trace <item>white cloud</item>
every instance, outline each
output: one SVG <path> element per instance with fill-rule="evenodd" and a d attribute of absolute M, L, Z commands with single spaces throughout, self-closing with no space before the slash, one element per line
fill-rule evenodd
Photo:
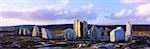
<path fill-rule="evenodd" d="M 0 10 L 1 12 L 4 8 L 2 7 L 6 5 L 4 3 L 0 3 Z"/>
<path fill-rule="evenodd" d="M 113 14 L 116 16 L 121 16 L 125 18 L 123 19 L 126 19 L 130 17 L 133 19 L 133 17 L 135 22 L 136 20 L 136 23 L 142 22 L 143 20 L 143 24 L 145 22 L 150 22 L 149 20 L 150 14 L 149 15 L 150 11 L 150 0 L 121 0 L 121 2 L 127 4 L 132 5 L 136 5 L 133 9 L 127 10 L 125 10 L 129 12 L 124 12 L 124 14 L 120 15 L 122 14 L 119 15 L 118 13 L 121 13 L 121 11 L 119 12 L 115 12 L 118 14 Z"/>
<path fill-rule="evenodd" d="M 0 11 L 1 12 L 4 14 L 0 14 L 1 17 L 1 15 L 5 18 L 1 19 L 4 21 L 2 21 L 3 25 L 13 25 L 28 24 L 44 24 L 42 25 L 49 24 L 61 24 L 68 23 L 72 23 L 74 19 L 77 19 L 84 20 L 82 19 L 87 20 L 94 20 L 96 18 L 97 14 L 95 12 L 96 9 L 93 8 L 96 8 L 92 5 L 94 4 L 90 4 L 76 8 L 67 8 L 63 6 L 53 5 L 48 5 L 45 7 L 41 7 L 43 8 L 37 7 L 28 9 L 24 8 L 22 9 L 18 9 L 18 11 Z M 14 22 L 15 21 L 17 22 Z"/>
<path fill-rule="evenodd" d="M 127 14 L 130 15 L 133 13 L 133 10 L 129 9 L 131 10 L 128 10 Z"/>
<path fill-rule="evenodd" d="M 150 3 L 146 4 L 139 5 L 136 9 L 138 11 L 134 13 L 136 14 L 134 15 L 139 16 L 150 16 Z"/>
<path fill-rule="evenodd" d="M 60 0 L 59 2 L 61 3 L 59 5 L 65 6 L 66 5 L 71 1 L 69 0 Z"/>
<path fill-rule="evenodd" d="M 147 17 L 145 20 L 150 22 L 150 17 Z"/>
<path fill-rule="evenodd" d="M 66 10 L 65 12 L 64 10 L 64 14 L 68 14 L 70 12 Z"/>
<path fill-rule="evenodd" d="M 90 4 L 80 7 L 83 8 L 86 10 L 86 9 L 89 10 L 87 9 L 92 9 L 94 6 L 91 2 Z"/>
<path fill-rule="evenodd" d="M 2 23 L 0 26 L 9 26 L 22 24 L 27 23 L 31 23 L 29 21 L 25 21 L 21 19 L 11 18 L 5 18 L 1 17 L 0 19 L 1 19 L 0 23 Z"/>
<path fill-rule="evenodd" d="M 124 15 L 126 11 L 126 9 L 121 9 L 121 11 L 115 13 L 115 16 L 120 17 Z"/>
<path fill-rule="evenodd" d="M 133 5 L 137 5 L 141 4 L 150 3 L 150 0 L 121 0 L 121 2 L 126 4 Z"/>
<path fill-rule="evenodd" d="M 64 7 L 60 5 L 48 5 L 44 8 L 46 9 L 54 11 L 59 11 L 64 9 Z"/>
<path fill-rule="evenodd" d="M 121 9 L 121 10 L 115 13 L 114 14 L 115 17 L 119 17 L 130 16 L 134 16 L 132 14 L 134 13 L 133 9 Z"/>
<path fill-rule="evenodd" d="M 45 21 L 31 20 L 27 20 L 15 18 L 4 18 L 0 17 L 0 21 L 1 19 L 0 23 L 2 23 L 0 26 L 9 26 L 22 25 L 43 25 L 56 24 L 70 24 L 74 21 L 72 20 L 68 20 L 70 21 L 63 19 L 51 21 Z"/>
<path fill-rule="evenodd" d="M 139 23 L 143 24 L 147 24 L 145 23 L 150 24 L 146 22 L 150 22 L 150 17 L 149 19 L 150 15 L 150 3 L 146 3 L 148 4 L 142 4 L 132 9 L 122 9 L 118 12 L 114 13 L 114 15 L 113 15 L 115 19 L 120 19 L 124 21 L 132 21 L 132 23 L 141 24 Z"/>
<path fill-rule="evenodd" d="M 0 7 L 3 7 L 5 4 L 4 3 L 0 3 Z"/>
<path fill-rule="evenodd" d="M 138 16 L 145 17 L 150 16 L 150 3 L 146 3 L 148 4 L 142 4 L 138 6 L 133 9 L 122 9 L 118 12 L 114 13 L 114 16 L 118 17 L 125 16 Z"/>

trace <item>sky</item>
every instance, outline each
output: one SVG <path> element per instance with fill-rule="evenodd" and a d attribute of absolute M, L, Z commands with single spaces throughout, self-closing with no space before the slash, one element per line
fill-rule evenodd
<path fill-rule="evenodd" d="M 105 25 L 117 25 L 124 24 L 127 22 L 129 22 L 133 24 L 150 24 L 150 1 L 148 0 L 0 0 L 0 26 L 6 26 L 23 25 L 40 25 L 57 24 L 69 24 L 73 23 L 73 21 L 78 19 L 82 21 L 86 21 L 90 24 Z"/>

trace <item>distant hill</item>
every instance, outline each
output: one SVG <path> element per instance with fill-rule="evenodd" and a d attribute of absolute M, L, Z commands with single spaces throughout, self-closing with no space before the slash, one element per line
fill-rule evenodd
<path fill-rule="evenodd" d="M 55 25 L 35 25 L 39 27 L 39 28 L 43 28 L 41 27 L 46 28 L 52 30 L 63 30 L 68 28 L 72 28 L 73 30 L 73 24 L 57 24 Z M 6 26 L 0 27 L 0 31 L 11 31 L 21 28 L 19 27 L 29 28 L 27 29 L 32 30 L 33 26 L 36 26 L 34 25 L 20 25 L 16 26 L 8 26 L 4 27 Z M 98 28 L 101 27 L 105 27 L 112 28 L 112 29 L 118 26 L 120 26 L 124 27 L 126 25 L 94 25 L 97 26 Z M 93 25 L 91 24 L 90 23 L 88 28 L 92 27 Z"/>
<path fill-rule="evenodd" d="M 41 27 L 46 28 L 53 31 L 54 30 L 64 30 L 68 28 L 72 28 L 73 30 L 73 24 L 57 24 L 53 25 L 35 25 L 39 27 L 39 28 L 43 28 Z M 8 26 L 4 27 L 6 26 L 0 27 L 0 31 L 11 31 L 19 29 L 20 27 L 29 28 L 27 29 L 32 30 L 33 26 L 36 26 L 34 25 L 20 25 L 16 26 Z M 136 24 L 138 25 L 131 25 L 133 26 L 133 30 L 150 30 L 149 27 L 150 29 L 150 25 L 142 25 Z M 125 25 L 94 25 L 97 26 L 99 28 L 100 27 L 104 27 L 102 28 L 107 27 L 109 27 L 107 28 L 113 29 L 119 26 L 123 27 L 124 31 L 125 29 Z M 93 25 L 94 24 L 89 24 L 88 27 L 88 29 L 92 27 Z M 140 29 L 141 28 L 143 29 Z"/>
<path fill-rule="evenodd" d="M 41 27 L 49 29 L 53 34 L 57 34 L 62 33 L 65 29 L 69 28 L 73 28 L 73 24 L 59 24 L 55 25 L 36 25 L 37 26 L 40 28 L 43 28 Z M 136 24 L 132 25 L 132 29 L 134 37 L 135 36 L 149 36 L 150 34 L 150 25 L 143 25 L 137 24 L 135 25 Z M 33 27 L 34 26 L 36 26 L 34 25 L 19 25 L 17 26 L 6 26 L 0 27 L 0 32 L 4 32 L 13 31 L 18 32 L 19 28 L 21 27 L 28 28 L 31 32 Z M 103 27 L 103 28 L 107 27 L 111 30 L 119 26 L 123 27 L 124 31 L 126 28 L 125 27 L 127 26 L 124 25 L 94 25 L 97 26 L 99 29 L 99 27 Z M 92 27 L 93 25 L 94 24 L 89 24 L 88 27 L 88 29 Z"/>

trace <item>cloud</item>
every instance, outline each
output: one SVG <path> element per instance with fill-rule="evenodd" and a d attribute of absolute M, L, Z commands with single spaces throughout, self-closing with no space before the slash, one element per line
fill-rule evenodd
<path fill-rule="evenodd" d="M 122 9 L 119 11 L 115 13 L 114 12 L 114 16 L 118 17 L 123 16 L 138 16 L 145 17 L 150 16 L 149 11 L 150 13 L 150 3 L 146 3 L 148 4 L 142 4 L 132 9 Z"/>
<path fill-rule="evenodd" d="M 74 20 L 70 20 L 70 21 L 63 19 L 51 21 L 45 21 L 31 20 L 27 20 L 15 18 L 4 18 L 0 17 L 0 21 L 1 19 L 2 21 L 1 20 L 0 23 L 2 23 L 0 26 L 9 26 L 22 25 L 43 25 L 56 24 L 69 24 L 72 23 L 70 22 Z M 66 21 L 67 21 L 67 22 L 66 23 Z"/>
<path fill-rule="evenodd" d="M 146 23 L 149 22 L 150 22 L 149 20 L 150 14 L 149 15 L 150 9 L 150 1 L 148 0 L 121 0 L 121 2 L 129 5 L 134 5 L 134 8 L 130 9 L 126 9 L 126 10 L 123 9 L 118 12 L 114 13 L 113 15 L 116 19 L 119 18 L 123 19 L 124 20 L 129 20 L 127 21 L 131 20 L 129 21 L 135 21 L 133 22 L 137 24 L 140 23 L 145 23 L 150 24 L 150 23 Z M 136 6 L 135 7 L 135 5 L 136 5 Z M 123 14 L 122 15 L 122 13 L 123 13 Z"/>
<path fill-rule="evenodd" d="M 2 16 L 9 18 L 15 18 L 28 19 L 43 20 L 52 20 L 67 19 L 79 19 L 83 20 L 85 18 L 89 20 L 91 19 L 95 19 L 96 14 L 94 9 L 90 8 L 89 9 L 89 5 L 88 7 L 87 5 L 88 9 L 86 8 L 81 8 L 83 7 L 79 8 L 69 9 L 67 7 L 67 9 L 63 7 L 57 8 L 58 7 L 53 7 L 45 9 L 39 9 L 35 11 L 31 11 L 27 12 L 29 11 L 23 12 L 14 12 L 16 11 L 12 12 L 8 12 L 10 11 L 6 12 L 3 12 Z"/>
<path fill-rule="evenodd" d="M 147 17 L 145 20 L 150 22 L 150 17 Z"/>
<path fill-rule="evenodd" d="M 150 3 L 150 1 L 148 0 L 121 0 L 121 2 L 126 4 L 133 5 L 137 5 L 141 4 Z"/>
<path fill-rule="evenodd" d="M 115 13 L 115 16 L 120 17 L 122 16 L 126 13 L 126 9 L 122 9 L 121 11 Z"/>
<path fill-rule="evenodd" d="M 113 13 L 112 17 L 113 15 L 116 19 L 116 17 L 119 18 L 130 18 L 136 15 L 134 14 L 136 11 L 132 9 L 122 9 L 117 12 Z"/>
<path fill-rule="evenodd" d="M 122 9 L 119 11 L 113 14 L 112 16 L 115 16 L 112 18 L 117 19 L 119 19 L 123 21 L 130 21 L 134 23 L 136 22 L 136 24 L 140 22 L 141 23 L 142 23 L 150 22 L 149 20 L 150 14 L 149 15 L 150 9 L 150 3 L 146 3 L 148 4 L 142 4 L 132 9 Z M 146 23 L 148 24 L 150 23 Z"/>
<path fill-rule="evenodd" d="M 44 8 L 35 8 L 37 10 L 32 9 L 34 8 L 29 9 L 28 10 L 30 11 L 0 11 L 1 12 L 0 15 L 3 16 L 2 21 L 4 25 L 10 24 L 12 23 L 13 25 L 17 24 L 57 24 L 66 23 L 70 23 L 74 21 L 72 20 L 78 19 L 82 20 L 86 20 L 90 21 L 91 20 L 95 20 L 97 15 L 95 11 L 96 10 L 94 6 L 92 5 L 94 4 L 90 4 L 76 8 L 66 8 L 62 6 L 53 5 L 49 5 Z M 11 20 L 8 20 L 9 19 Z M 16 21 L 18 22 L 15 22 Z M 35 20 L 35 23 L 34 22 Z"/>
<path fill-rule="evenodd" d="M 0 8 L 1 6 L 0 11 L 4 9 L 3 8 L 4 4 L 2 3 L 0 3 Z"/>
<path fill-rule="evenodd" d="M 0 17 L 1 21 L 0 20 L 1 25 L 0 26 L 10 26 L 15 25 L 26 24 L 31 23 L 31 21 L 27 21 L 26 19 L 26 21 L 21 19 L 13 18 L 6 18 Z"/>
<path fill-rule="evenodd" d="M 17 10 L 13 9 L 12 8 L 16 6 L 13 6 L 11 9 L 12 11 L 0 11 L 0 16 L 3 16 L 3 21 L 0 22 L 2 22 L 6 25 L 11 25 L 11 23 L 15 25 L 16 24 L 57 24 L 66 23 L 70 23 L 74 22 L 72 21 L 76 19 L 84 20 L 88 21 L 91 24 L 109 24 L 107 25 L 114 24 L 123 24 L 127 22 L 127 21 L 131 21 L 135 23 L 140 23 L 137 21 L 142 20 L 139 22 L 149 22 L 149 16 L 148 18 L 149 14 L 148 15 L 149 11 L 149 8 L 146 7 L 150 7 L 148 3 L 148 2 L 143 1 L 140 3 L 139 1 L 135 1 L 129 2 L 129 0 L 125 2 L 124 1 L 126 0 L 120 0 L 123 2 L 121 3 L 132 4 L 138 4 L 138 6 L 133 9 L 125 9 L 125 8 L 120 10 L 116 12 L 113 12 L 108 10 L 104 8 L 100 8 L 99 5 L 97 7 L 95 4 L 91 3 L 85 4 L 82 6 L 74 7 L 70 7 L 66 6 L 67 5 L 69 4 L 69 6 L 70 6 L 70 1 L 71 0 L 62 0 L 60 1 L 56 4 L 48 4 L 47 6 L 47 4 L 43 6 L 35 7 L 37 6 L 33 7 L 28 7 L 30 8 L 26 7 L 17 8 L 15 9 Z M 18 22 L 13 22 L 13 21 L 17 21 Z"/>
<path fill-rule="evenodd" d="M 58 5 L 63 5 L 61 6 L 66 5 L 70 2 L 70 1 L 71 0 L 60 0 L 59 2 L 61 3 Z"/>
<path fill-rule="evenodd" d="M 144 4 L 140 5 L 136 8 L 137 12 L 135 12 L 136 16 L 150 16 L 150 3 L 146 4 Z"/>
<path fill-rule="evenodd" d="M 0 7 L 3 7 L 4 5 L 4 3 L 0 3 Z"/>

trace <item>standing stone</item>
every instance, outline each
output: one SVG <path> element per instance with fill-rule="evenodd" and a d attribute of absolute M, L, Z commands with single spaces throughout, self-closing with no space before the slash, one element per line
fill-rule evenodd
<path fill-rule="evenodd" d="M 76 40 L 76 35 L 74 30 L 69 28 L 70 29 L 67 29 L 64 31 L 65 35 L 64 34 L 65 40 Z"/>
<path fill-rule="evenodd" d="M 75 20 L 73 26 L 74 31 L 75 29 L 76 37 L 78 37 L 77 26 L 78 20 Z"/>
<path fill-rule="evenodd" d="M 23 31 L 24 33 L 23 28 L 24 27 L 20 27 L 19 30 L 18 34 L 21 35 L 23 35 Z"/>
<path fill-rule="evenodd" d="M 21 27 L 20 27 L 19 31 L 19 35 L 31 35 L 31 31 L 30 33 L 29 29 Z"/>
<path fill-rule="evenodd" d="M 96 26 L 92 26 L 88 32 L 89 35 L 88 35 L 90 39 L 90 41 L 100 41 L 102 37 L 101 36 L 103 35 L 101 35 L 103 31 L 102 32 L 102 28 L 98 29 Z"/>
<path fill-rule="evenodd" d="M 125 40 L 127 41 L 132 38 L 132 26 L 128 21 L 126 24 L 126 32 L 125 36 L 126 36 Z"/>
<path fill-rule="evenodd" d="M 107 27 L 105 27 L 104 30 L 104 37 L 107 38 L 108 37 L 111 30 Z"/>
<path fill-rule="evenodd" d="M 35 26 L 33 27 L 32 36 L 40 36 L 40 34 L 39 27 Z"/>
<path fill-rule="evenodd" d="M 23 28 L 23 35 L 27 35 L 26 32 L 26 28 Z"/>
<path fill-rule="evenodd" d="M 88 23 L 85 21 L 84 20 L 82 26 L 83 24 L 83 38 L 87 38 L 88 36 Z"/>
<path fill-rule="evenodd" d="M 110 41 L 113 42 L 117 42 L 125 40 L 125 34 L 124 30 L 120 27 L 117 27 L 117 28 L 111 31 L 110 34 Z"/>
<path fill-rule="evenodd" d="M 52 37 L 53 39 L 52 34 L 48 29 L 43 28 L 41 29 L 42 37 L 42 38 L 47 39 L 52 39 Z"/>
<path fill-rule="evenodd" d="M 81 38 L 87 38 L 88 36 L 88 23 L 85 21 L 83 21 L 75 20 L 73 25 L 75 33 L 76 33 L 76 37 Z"/>
<path fill-rule="evenodd" d="M 104 33 L 103 28 L 99 28 L 97 31 L 97 40 L 100 41 L 101 41 L 102 37 L 102 33 Z"/>
<path fill-rule="evenodd" d="M 81 37 L 81 24 L 79 20 L 75 20 L 74 23 L 74 29 L 77 37 Z"/>

